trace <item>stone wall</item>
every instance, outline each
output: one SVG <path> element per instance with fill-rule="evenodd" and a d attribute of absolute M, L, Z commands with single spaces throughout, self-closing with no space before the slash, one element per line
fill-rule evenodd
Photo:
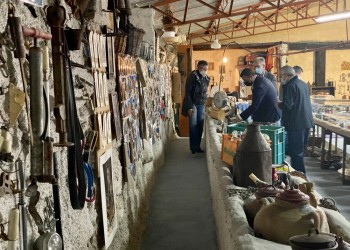
<path fill-rule="evenodd" d="M 136 248 L 140 241 L 144 218 L 148 208 L 147 203 L 156 170 L 164 164 L 164 148 L 168 140 L 173 134 L 173 123 L 171 118 L 161 122 L 160 129 L 161 138 L 153 144 L 152 149 L 154 160 L 148 164 L 138 166 L 133 189 L 129 183 L 122 183 L 122 166 L 120 162 L 120 141 L 113 141 L 112 158 L 114 181 L 114 190 L 116 190 L 116 197 L 118 229 L 110 249 L 117 249 Z M 86 203 L 83 210 L 73 210 L 70 203 L 68 184 L 67 152 L 65 148 L 54 148 L 58 152 L 59 174 L 63 233 L 65 249 L 101 249 L 103 245 L 103 233 L 101 207 L 101 199 L 98 193 L 96 202 Z M 18 120 L 10 131 L 14 138 L 12 154 L 17 158 L 24 160 L 27 185 L 29 185 L 30 163 L 28 123 L 25 109 L 23 109 L 19 116 Z M 22 25 L 50 32 L 49 28 L 45 21 L 45 13 L 43 8 L 35 7 L 31 9 L 38 17 L 34 17 L 29 8 L 18 0 L 12 0 L 15 7 L 15 15 L 21 17 Z M 23 89 L 18 58 L 14 58 L 13 52 L 3 46 L 4 54 L 9 70 L 9 78 L 5 78 L 0 73 L 0 86 L 8 87 L 10 82 L 19 88 Z M 75 88 L 75 93 L 79 118 L 84 131 L 91 127 L 90 117 L 93 113 L 87 101 L 77 99 L 83 96 L 83 90 Z M 92 1 L 95 5 L 95 18 L 88 23 L 88 29 L 99 30 L 100 25 L 110 25 L 110 13 L 101 11 L 101 5 L 105 4 L 107 0 L 101 1 Z M 145 40 L 154 45 L 154 33 L 152 24 L 153 10 L 139 10 L 138 15 L 142 12 L 142 22 L 137 22 L 133 24 L 146 31 Z M 8 211 L 18 203 L 18 195 L 13 196 L 8 194 L 0 198 L 0 212 L 3 218 L 2 224 L 8 220 Z M 39 213 L 43 218 L 43 210 L 46 204 L 45 197 L 52 197 L 52 188 L 50 184 L 38 183 L 40 195 L 40 199 L 36 207 Z M 54 97 L 52 69 L 52 62 L 50 58 L 50 66 L 51 70 L 49 75 L 51 111 L 51 136 L 58 142 L 58 135 L 55 131 L 55 121 L 52 111 Z M 0 125 L 7 124 L 9 109 L 9 96 L 0 94 Z M 30 250 L 35 239 L 39 236 L 37 227 L 32 218 L 28 215 L 27 230 Z M 8 7 L 8 1 L 0 1 L 0 32 L 4 34 L 6 30 Z M 71 8 L 61 1 L 67 12 L 68 19 L 66 23 L 70 28 L 78 28 L 80 24 L 71 14 Z M 93 78 L 90 72 L 84 69 L 73 68 L 73 76 L 77 75 L 93 84 Z M 77 63 L 84 64 L 83 49 L 71 52 L 72 61 Z M 115 79 L 108 82 L 109 92 L 116 89 Z M 10 171 L 14 170 L 13 163 L 8 166 L 1 163 L 1 167 Z M 7 243 L 0 239 L 0 249 L 7 249 Z M 90 96 L 93 92 L 93 88 L 87 85 L 87 91 Z M 15 181 L 16 175 L 12 172 L 10 179 Z M 44 0 L 44 4 L 53 4 L 50 0 Z M 99 180 L 95 174 L 95 180 L 98 188 Z M 131 18 L 132 22 L 138 19 L 138 16 Z M 92 163 L 94 164 L 96 159 L 92 155 Z M 5 233 L 8 228 L 5 224 Z M 49 50 L 51 55 L 51 46 Z"/>

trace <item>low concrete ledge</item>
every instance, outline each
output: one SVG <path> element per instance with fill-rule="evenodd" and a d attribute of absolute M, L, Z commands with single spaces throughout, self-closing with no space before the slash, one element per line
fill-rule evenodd
<path fill-rule="evenodd" d="M 212 203 L 216 225 L 216 229 L 219 249 L 256 250 L 254 249 L 265 250 L 291 250 L 290 246 L 277 243 L 258 238 L 254 236 L 253 229 L 249 226 L 244 209 L 243 210 L 244 200 L 239 196 L 230 196 L 227 189 L 244 189 L 234 185 L 231 174 L 226 164 L 220 160 L 221 152 L 221 139 L 216 132 L 215 120 L 208 116 L 206 118 L 205 133 L 207 164 L 211 189 Z M 350 222 L 345 219 L 340 213 L 329 209 L 322 208 L 326 213 L 331 232 L 343 237 L 345 241 L 350 242 Z M 303 178 L 295 177 L 292 182 L 299 183 L 304 182 Z"/>

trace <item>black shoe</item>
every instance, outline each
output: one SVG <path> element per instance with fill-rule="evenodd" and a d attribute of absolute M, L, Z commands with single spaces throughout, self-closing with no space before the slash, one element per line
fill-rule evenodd
<path fill-rule="evenodd" d="M 197 151 L 191 150 L 192 154 L 195 154 L 196 152 Z"/>
<path fill-rule="evenodd" d="M 198 148 L 197 153 L 204 153 L 205 151 L 201 149 L 199 149 Z"/>

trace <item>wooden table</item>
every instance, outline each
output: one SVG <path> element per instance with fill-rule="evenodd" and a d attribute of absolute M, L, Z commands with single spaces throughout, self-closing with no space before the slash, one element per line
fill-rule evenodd
<path fill-rule="evenodd" d="M 325 142 L 326 144 L 325 138 L 327 134 L 330 136 L 329 144 L 328 149 L 328 163 L 329 163 L 331 155 L 332 137 L 333 132 L 336 136 L 336 149 L 337 147 L 337 137 L 338 135 L 344 137 L 343 152 L 342 157 L 343 161 L 342 166 L 342 184 L 345 185 L 350 185 L 350 180 L 349 180 L 345 178 L 346 158 L 347 155 L 346 150 L 348 145 L 350 145 L 350 131 L 339 127 L 334 124 L 328 122 L 317 118 L 314 118 L 314 122 L 316 126 L 321 127 L 322 141 L 321 162 L 321 168 L 324 168 L 325 158 Z"/>

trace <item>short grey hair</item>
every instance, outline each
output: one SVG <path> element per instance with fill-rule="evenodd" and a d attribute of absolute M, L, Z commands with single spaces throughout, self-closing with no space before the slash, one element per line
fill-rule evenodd
<path fill-rule="evenodd" d="M 294 68 L 288 65 L 281 67 L 280 72 L 280 74 L 285 74 L 289 76 L 295 76 L 296 74 Z"/>
<path fill-rule="evenodd" d="M 265 58 L 261 57 L 257 57 L 254 61 L 254 63 L 259 63 L 265 65 Z"/>

